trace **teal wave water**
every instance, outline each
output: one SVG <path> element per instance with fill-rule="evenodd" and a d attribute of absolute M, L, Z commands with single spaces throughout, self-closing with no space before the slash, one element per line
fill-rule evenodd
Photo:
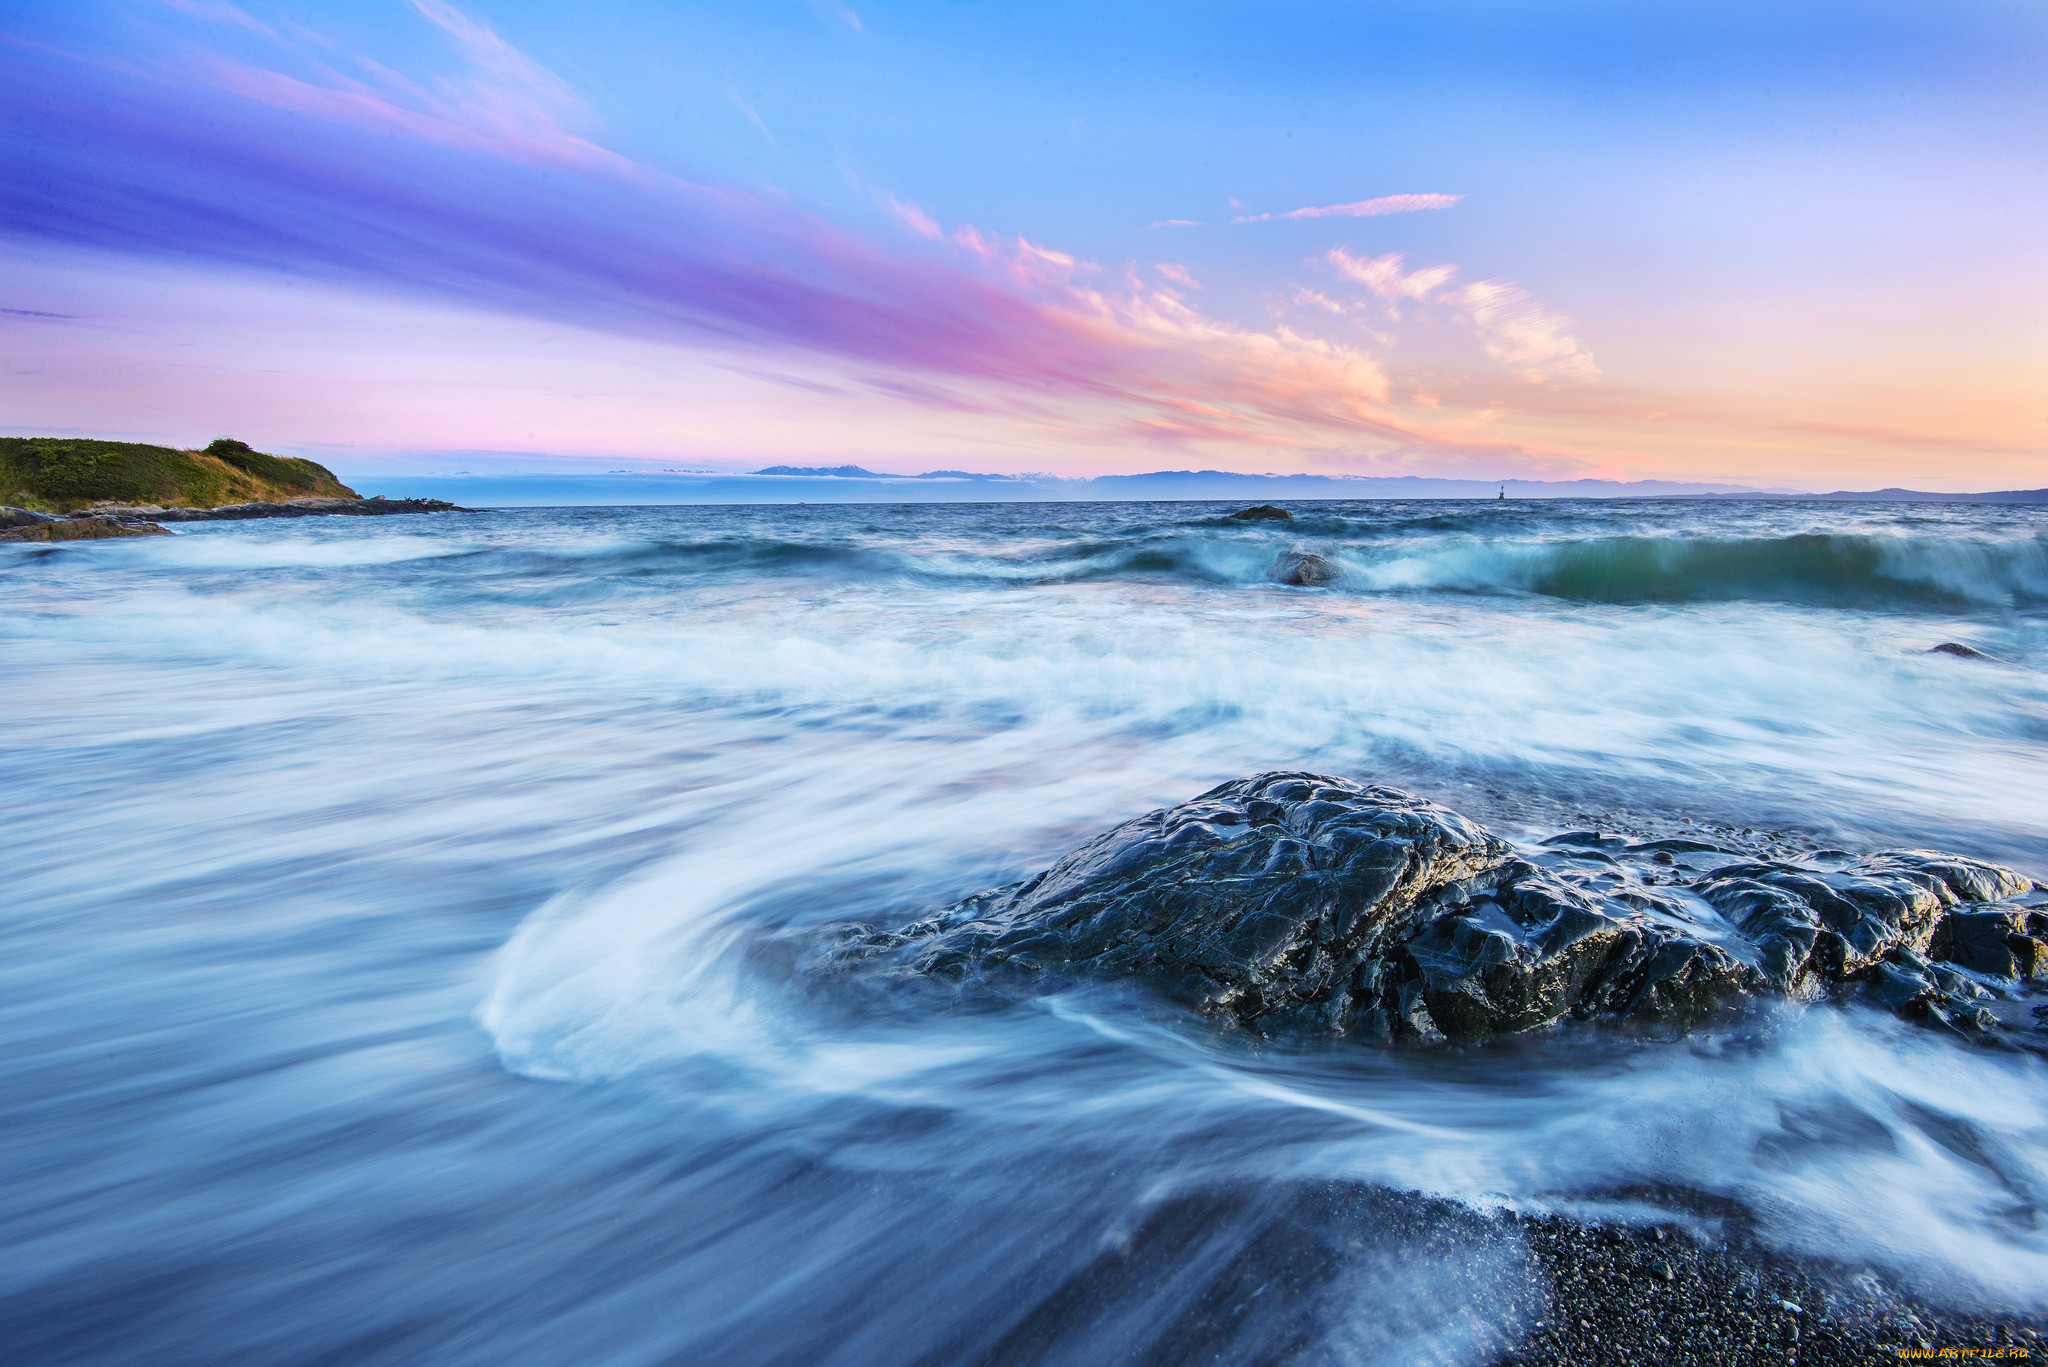
<path fill-rule="evenodd" d="M 1033 870 L 1093 831 L 1244 772 L 1303 767 L 1430 792 L 1521 841 L 1604 815 L 1778 829 L 1826 845 L 1930 844 L 2048 874 L 2048 511 L 2017 507 L 1512 503 L 1303 504 L 1294 523 L 1245 525 L 1193 504 L 519 509 L 422 518 L 192 524 L 172 538 L 0 549 L 7 897 L 0 900 L 0 1127 L 12 1179 L 0 1193 L 0 1342 L 33 1363 L 1166 1362 L 1193 1343 L 1225 1361 L 1482 1362 L 1526 1331 L 1541 1272 L 1511 1237 L 1411 1242 L 1360 1197 L 1305 1206 L 1302 1191 L 1421 1191 L 1474 1208 L 1627 1212 L 1651 1188 L 1744 1208 L 1772 1248 L 1876 1272 L 1944 1305 L 2048 1312 L 2048 1074 L 2029 1057 L 1964 1049 L 1861 1009 L 1794 1008 L 1684 1042 L 1564 1034 L 1498 1050 L 1393 1052 L 1229 1040 L 1099 987 L 978 1014 L 872 1016 L 816 999 L 778 972 L 774 946 L 834 920 L 891 921 Z M 1303 1269 L 1279 1309 L 1209 1314 L 1220 1270 L 1275 1262 Z M 1306 551 L 1335 567 L 1315 589 L 1272 582 L 1279 558 Z M 1928 654 L 1954 640 L 1996 658 Z"/>

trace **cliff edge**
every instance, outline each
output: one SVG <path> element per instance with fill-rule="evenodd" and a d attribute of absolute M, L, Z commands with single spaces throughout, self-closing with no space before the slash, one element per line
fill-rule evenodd
<path fill-rule="evenodd" d="M 79 438 L 0 438 L 0 502 L 42 512 L 75 512 L 103 504 L 206 508 L 240 502 L 280 503 L 307 497 L 357 498 L 356 494 L 323 466 L 309 460 L 264 454 L 231 437 L 215 440 L 202 450 L 179 450 L 163 446 Z"/>

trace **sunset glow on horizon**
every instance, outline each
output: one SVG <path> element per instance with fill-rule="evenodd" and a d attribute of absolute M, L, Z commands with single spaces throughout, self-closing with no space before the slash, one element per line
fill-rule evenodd
<path fill-rule="evenodd" d="M 2001 489 L 2048 485 L 2048 178 L 2042 175 L 2048 16 L 2016 5 L 1634 9 L 1598 4 L 1080 10 L 812 3 L 731 11 L 630 1 L 571 10 L 507 0 L 231 4 L 224 0 L 98 0 L 5 21 L 7 175 L 0 185 L 7 431 L 195 444 L 223 433 L 348 468 L 423 469 L 449 451 L 570 468 L 803 464 L 1089 475 L 1175 468 L 1468 477 L 1718 479 L 1763 487 Z"/>

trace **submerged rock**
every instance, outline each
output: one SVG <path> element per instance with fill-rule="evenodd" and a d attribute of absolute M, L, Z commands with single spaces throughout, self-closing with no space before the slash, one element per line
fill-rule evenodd
<path fill-rule="evenodd" d="M 1956 642 L 1944 642 L 1930 648 L 1926 653 L 1942 653 L 1962 658 L 1991 661 L 1998 661 L 1998 657 L 1968 645 Z"/>
<path fill-rule="evenodd" d="M 1273 505 L 1258 505 L 1228 515 L 1231 519 L 1248 521 L 1267 520 L 1292 520 L 1293 515 L 1289 511 Z"/>
<path fill-rule="evenodd" d="M 827 957 L 833 965 L 912 980 L 1017 984 L 1069 977 L 1141 980 L 1199 1011 L 1254 1030 L 1305 1029 L 1375 1040 L 1475 1040 L 1592 1018 L 1689 1024 L 1746 997 L 1859 995 L 1909 1017 L 1989 1036 L 2022 1017 L 1995 1004 L 2024 997 L 2026 982 L 2048 979 L 2048 908 L 2015 904 L 2035 885 L 2007 868 L 1925 850 L 1886 851 L 1834 868 L 1745 860 L 1702 841 L 1625 842 L 1573 831 L 1530 857 L 1450 809 L 1395 789 L 1294 771 L 1239 779 L 1107 831 L 1031 879 L 965 899 L 930 918 L 890 931 L 843 927 Z M 1718 865 L 1684 888 L 1656 885 L 1686 860 Z"/>
<path fill-rule="evenodd" d="M 1298 586 L 1317 586 L 1332 582 L 1338 577 L 1338 568 L 1324 557 L 1309 552 L 1291 551 L 1282 554 L 1274 566 L 1273 577 L 1277 583 Z"/>

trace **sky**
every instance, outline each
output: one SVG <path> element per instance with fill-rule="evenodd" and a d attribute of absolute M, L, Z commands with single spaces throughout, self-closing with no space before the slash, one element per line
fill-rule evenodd
<path fill-rule="evenodd" d="M 1736 481 L 1764 487 L 1990 489 L 2048 485 L 2048 7 L 2025 3 L 1263 3 L 1234 5 L 920 3 L 424 0 L 229 4 L 229 0 L 0 0 L 0 433 L 102 436 L 189 446 L 225 434 L 346 469 L 746 469 L 784 463 L 1081 475 L 1198 468 L 1287 473 Z"/>

